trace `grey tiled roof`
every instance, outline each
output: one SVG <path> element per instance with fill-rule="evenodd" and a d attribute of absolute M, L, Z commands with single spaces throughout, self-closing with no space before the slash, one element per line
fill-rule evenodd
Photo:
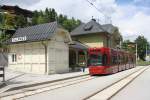
<path fill-rule="evenodd" d="M 7 66 L 8 64 L 8 58 L 7 53 L 1 53 L 0 51 L 0 67 L 3 66 Z"/>
<path fill-rule="evenodd" d="M 87 50 L 88 48 L 88 46 L 82 43 L 77 41 L 72 41 L 75 43 L 73 44 L 72 44 L 68 47 L 81 50 Z"/>
<path fill-rule="evenodd" d="M 39 41 L 44 40 L 50 39 L 53 34 L 54 32 L 55 34 L 55 32 L 58 27 L 57 22 L 53 22 L 49 23 L 43 24 L 27 27 L 25 28 L 21 28 L 17 30 L 10 40 L 8 40 L 8 43 L 12 43 L 25 42 Z M 11 40 L 15 39 L 18 38 L 24 38 L 23 40 L 19 41 L 13 41 Z"/>
<path fill-rule="evenodd" d="M 106 25 L 102 25 L 102 28 L 108 32 L 108 33 L 112 34 L 116 29 L 116 27 L 111 24 L 104 24 Z"/>
<path fill-rule="evenodd" d="M 93 20 L 91 20 L 91 21 L 85 24 L 82 24 L 71 32 L 71 34 L 70 32 L 71 36 L 81 35 L 93 33 L 102 33 L 106 32 L 104 33 L 108 32 L 104 30 L 100 24 Z"/>

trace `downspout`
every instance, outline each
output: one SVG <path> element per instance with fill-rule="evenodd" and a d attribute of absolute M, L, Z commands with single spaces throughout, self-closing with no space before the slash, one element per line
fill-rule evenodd
<path fill-rule="evenodd" d="M 47 62 L 47 44 L 42 41 L 42 45 L 44 46 L 45 52 L 45 74 L 48 74 L 47 65 L 48 65 Z"/>

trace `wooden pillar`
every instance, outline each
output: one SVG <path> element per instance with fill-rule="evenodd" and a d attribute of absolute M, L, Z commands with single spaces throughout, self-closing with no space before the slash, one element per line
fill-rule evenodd
<path fill-rule="evenodd" d="M 78 61 L 79 63 L 78 59 L 79 61 L 78 57 L 79 58 L 78 54 L 78 50 L 74 51 L 76 52 L 76 65 L 78 65 Z"/>

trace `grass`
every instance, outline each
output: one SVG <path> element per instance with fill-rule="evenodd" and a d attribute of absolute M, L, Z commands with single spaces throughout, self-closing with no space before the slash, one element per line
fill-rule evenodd
<path fill-rule="evenodd" d="M 141 60 L 138 60 L 137 62 L 137 66 L 145 66 L 150 65 L 150 62 Z"/>

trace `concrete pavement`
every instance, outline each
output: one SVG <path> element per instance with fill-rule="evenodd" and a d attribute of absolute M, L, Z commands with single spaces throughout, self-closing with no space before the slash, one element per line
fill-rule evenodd
<path fill-rule="evenodd" d="M 20 99 L 22 100 L 40 100 L 42 99 L 47 100 L 51 99 L 52 100 L 82 100 L 89 96 L 90 95 L 96 92 L 97 91 L 103 90 L 106 87 L 119 80 L 136 71 L 139 69 L 140 69 L 140 67 L 136 67 L 138 68 L 135 68 L 125 71 L 120 72 L 120 73 L 99 77 L 95 78 L 89 81 L 83 82 L 76 84 L 72 85 L 57 89 L 49 91 L 48 91 L 34 95 L 33 95 L 26 97 Z"/>
<path fill-rule="evenodd" d="M 85 72 L 80 71 L 78 72 L 74 72 L 61 74 L 45 75 L 32 74 L 19 72 L 6 69 L 6 83 L 5 81 L 6 86 L 4 87 L 3 88 L 4 84 L 3 86 L 4 83 L 2 82 L 0 82 L 1 90 L 0 88 L 0 93 L 1 93 L 9 89 L 15 88 L 18 87 L 31 86 L 33 85 L 44 84 L 48 82 L 52 82 L 66 79 L 70 78 L 77 77 L 81 76 L 86 75 L 89 73 L 87 68 L 86 70 L 85 68 Z"/>
<path fill-rule="evenodd" d="M 146 67 L 146 68 L 141 69 L 134 73 L 125 78 L 124 78 L 121 80 L 120 80 L 114 84 L 110 86 L 102 91 L 101 91 L 95 95 L 89 98 L 88 100 L 110 100 L 111 97 L 117 93 L 123 88 L 127 85 L 132 81 L 146 70 L 150 67 Z"/>
<path fill-rule="evenodd" d="M 150 91 L 149 93 L 150 89 L 150 69 L 147 70 L 138 77 L 123 89 L 112 98 L 111 100 L 150 100 Z"/>

